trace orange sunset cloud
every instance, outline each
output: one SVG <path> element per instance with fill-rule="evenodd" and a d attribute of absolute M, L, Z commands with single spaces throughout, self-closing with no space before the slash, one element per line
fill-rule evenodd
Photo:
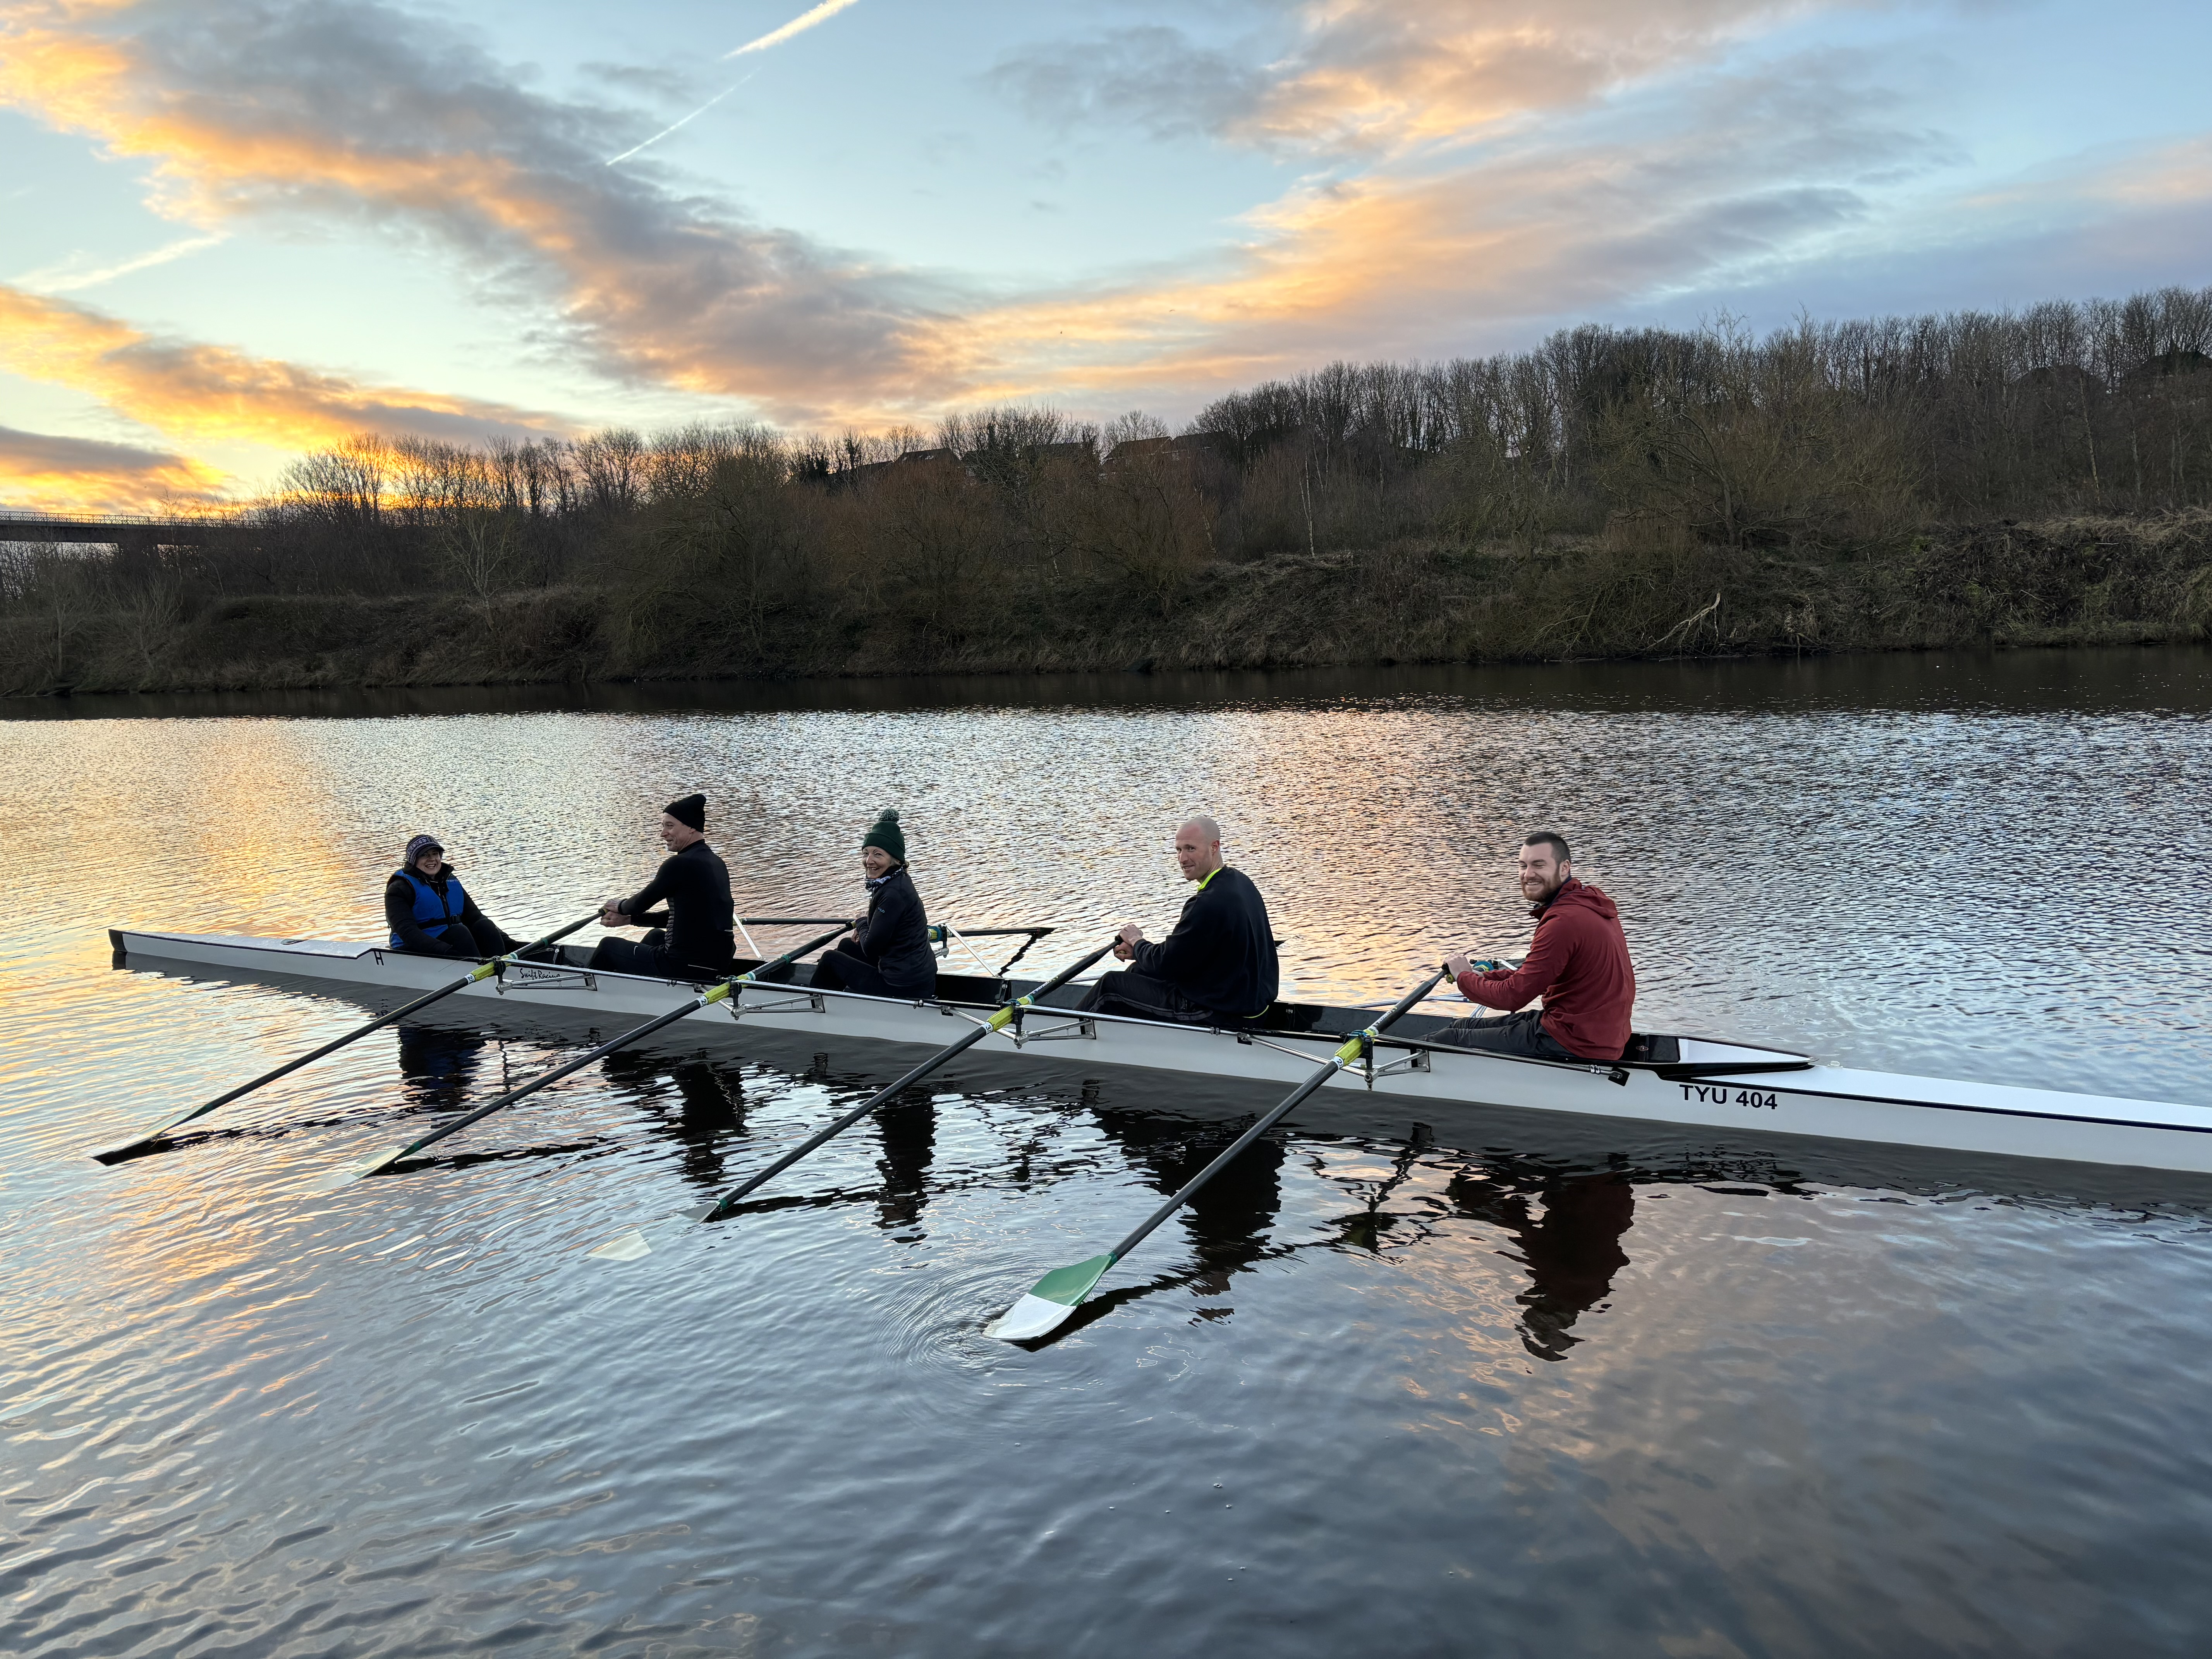
<path fill-rule="evenodd" d="M 154 254 L 42 270 L 138 270 L 187 247 L 236 258 L 258 228 L 342 234 L 441 259 L 445 287 L 489 307 L 535 356 L 678 413 L 871 428 L 928 420 L 963 402 L 1045 398 L 1079 407 L 1193 406 L 1239 382 L 1342 356 L 1422 356 L 1490 348 L 1564 319 L 1761 283 L 1819 259 L 1850 258 L 1895 193 L 1960 163 L 1965 148 L 1905 109 L 1890 58 L 1832 39 L 1800 52 L 1766 49 L 1763 38 L 1826 13 L 1884 10 L 1844 0 L 1330 0 L 1268 15 L 1266 39 L 1202 35 L 1200 18 L 1035 37 L 976 61 L 974 82 L 1069 141 L 1193 143 L 1275 169 L 1189 246 L 1033 280 L 919 267 L 763 222 L 739 207 L 745 176 L 693 191 L 634 155 L 653 125 L 581 94 L 558 96 L 466 33 L 375 0 L 336 8 L 280 1 L 216 11 L 173 0 L 0 0 L 0 101 L 135 167 L 148 206 L 192 230 Z M 174 440 L 302 448 L 366 428 L 459 437 L 584 425 L 449 389 L 391 389 L 233 346 L 198 343 L 52 297 L 58 281 L 0 286 L 0 367 L 74 391 Z M 2154 167 L 2079 169 L 2058 189 L 1990 178 L 1911 207 L 1911 234 L 1941 243 L 1961 207 L 2003 235 L 2030 236 L 2026 208 L 2063 197 L 2068 227 L 2112 214 L 2186 212 L 2205 195 L 2203 141 L 2185 140 Z"/>
<path fill-rule="evenodd" d="M 477 436 L 487 430 L 538 429 L 559 424 L 505 406 L 428 392 L 380 393 L 343 379 L 210 345 L 161 342 L 89 308 L 0 284 L 0 367 L 20 375 L 90 393 L 137 421 L 166 433 L 203 439 L 246 440 L 289 448 L 329 441 L 368 428 Z"/>
<path fill-rule="evenodd" d="M 53 511 L 88 511 L 137 514 L 164 513 L 217 499 L 227 481 L 222 472 L 185 456 L 124 444 L 27 433 L 0 427 L 0 490 L 12 507 Z"/>

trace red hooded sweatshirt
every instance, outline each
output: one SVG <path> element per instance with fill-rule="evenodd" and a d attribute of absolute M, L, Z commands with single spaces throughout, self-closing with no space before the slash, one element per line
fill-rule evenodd
<path fill-rule="evenodd" d="M 1474 1002 L 1509 1012 L 1521 1009 L 1540 994 L 1544 1002 L 1540 1027 L 1556 1041 L 1581 1058 L 1606 1061 L 1619 1060 L 1629 1037 L 1636 981 L 1615 905 L 1601 891 L 1571 877 L 1547 903 L 1534 909 L 1539 921 L 1530 948 L 1519 969 L 1463 974 L 1455 981 L 1462 993 Z"/>

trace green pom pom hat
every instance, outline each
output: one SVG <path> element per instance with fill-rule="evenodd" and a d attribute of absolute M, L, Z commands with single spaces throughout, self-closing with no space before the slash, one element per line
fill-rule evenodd
<path fill-rule="evenodd" d="M 878 848 L 902 865 L 906 860 L 906 853 L 897 810 L 887 808 L 883 811 L 865 835 L 861 844 L 863 850 L 870 847 Z"/>

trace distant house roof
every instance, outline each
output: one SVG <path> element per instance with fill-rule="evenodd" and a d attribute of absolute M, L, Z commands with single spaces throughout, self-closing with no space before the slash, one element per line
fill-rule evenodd
<path fill-rule="evenodd" d="M 1199 432 L 1178 436 L 1127 440 L 1115 445 L 1109 459 L 1117 461 L 1163 453 L 1187 457 L 1193 454 L 1212 453 L 1226 447 L 1223 434 L 1211 432 Z"/>
<path fill-rule="evenodd" d="M 901 464 L 960 464 L 961 459 L 955 451 L 947 447 L 904 452 L 898 459 Z"/>
<path fill-rule="evenodd" d="M 1119 460 L 1167 452 L 1172 449 L 1177 441 L 1169 437 L 1125 440 L 1114 447 L 1109 459 Z"/>

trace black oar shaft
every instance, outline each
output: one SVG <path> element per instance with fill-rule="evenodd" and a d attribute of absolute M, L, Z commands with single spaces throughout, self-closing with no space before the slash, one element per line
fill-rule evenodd
<path fill-rule="evenodd" d="M 702 1219 L 718 1220 L 747 1195 L 881 1106 L 886 1101 L 990 1034 L 990 1028 L 978 1025 L 945 1048 L 915 1066 L 895 1082 L 838 1118 L 726 1194 Z"/>
<path fill-rule="evenodd" d="M 585 1066 L 691 1013 L 707 1004 L 702 995 L 559 1066 L 506 1092 L 483 1105 L 446 1122 L 390 1157 L 390 1163 L 414 1155 L 438 1141 L 568 1076 Z"/>
<path fill-rule="evenodd" d="M 1274 1109 L 1264 1115 L 1108 1253 L 1116 1261 L 1125 1256 L 1249 1146 L 1320 1089 L 1349 1062 L 1340 1053 L 1332 1058 Z M 1441 969 L 1362 1032 L 1379 1033 L 1418 1003 L 1444 975 Z"/>
<path fill-rule="evenodd" d="M 380 1168 L 413 1155 L 451 1134 L 563 1079 L 594 1061 L 647 1036 L 715 1000 L 741 993 L 742 987 L 769 969 L 793 962 L 823 946 L 854 926 L 848 919 L 815 939 L 752 970 L 724 981 L 687 1003 L 606 1042 L 584 1054 L 507 1091 L 481 1106 L 446 1122 L 406 1146 L 380 1159 L 374 1167 Z"/>
<path fill-rule="evenodd" d="M 1053 933 L 1054 929 L 1048 927 L 1006 927 L 957 928 L 951 930 L 965 938 L 994 937 L 1023 934 L 1041 937 Z M 748 927 L 804 926 L 828 925 L 842 919 L 834 917 L 765 917 L 750 916 L 738 919 Z M 941 933 L 944 924 L 936 924 L 930 929 L 933 933 Z"/>
<path fill-rule="evenodd" d="M 719 1219 L 744 1197 L 898 1095 L 902 1091 L 1012 1021 L 1016 1012 L 1062 987 L 1114 949 L 1110 942 L 1070 965 L 1009 1008 L 1000 1010 L 990 1022 L 980 1024 L 819 1131 L 725 1195 L 699 1218 L 702 1222 Z"/>

